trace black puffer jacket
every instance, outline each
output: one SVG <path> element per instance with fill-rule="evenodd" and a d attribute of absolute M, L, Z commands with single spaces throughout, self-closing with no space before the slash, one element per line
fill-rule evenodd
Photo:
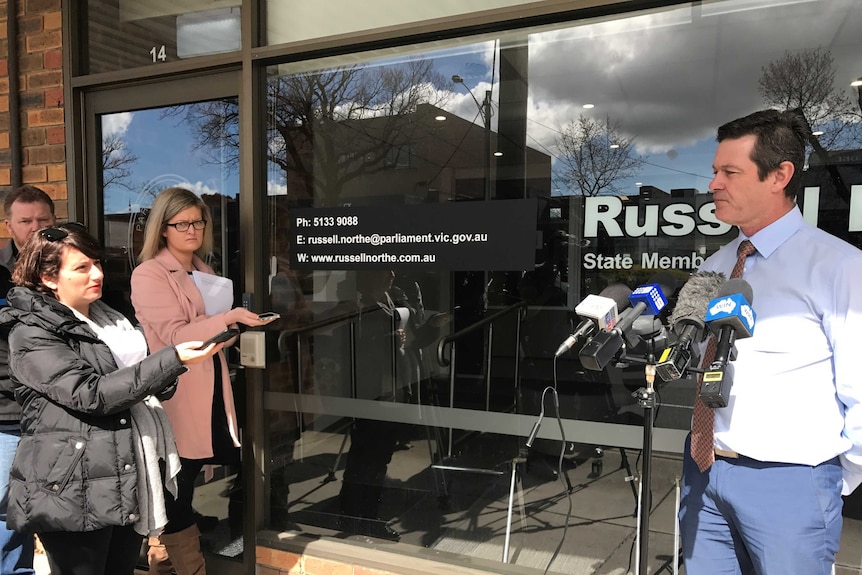
<path fill-rule="evenodd" d="M 96 530 L 107 526 L 132 524 L 137 520 L 136 475 L 129 407 L 147 395 L 168 392 L 184 369 L 173 346 L 166 347 L 135 365 L 118 370 L 110 349 L 66 307 L 55 299 L 19 286 L 8 293 L 9 307 L 0 310 L 0 326 L 9 327 L 10 369 L 17 400 L 22 406 L 21 437 L 10 475 L 7 526 L 17 531 L 30 532 L 61 531 L 79 532 Z M 98 301 L 91 305 L 106 305 Z"/>

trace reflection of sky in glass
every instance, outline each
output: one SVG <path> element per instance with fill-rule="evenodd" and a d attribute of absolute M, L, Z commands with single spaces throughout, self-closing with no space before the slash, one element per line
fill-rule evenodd
<path fill-rule="evenodd" d="M 780 10 L 762 7 L 762 0 L 730 0 L 699 5 L 685 5 L 564 25 L 501 33 L 498 40 L 485 35 L 473 43 L 441 49 L 437 43 L 424 53 L 419 46 L 408 47 L 404 56 L 382 58 L 358 66 L 393 67 L 410 57 L 430 59 L 443 84 L 434 86 L 447 111 L 481 126 L 481 111 L 476 107 L 487 89 L 492 90 L 492 129 L 496 131 L 499 112 L 499 62 L 501 46 L 527 46 L 527 145 L 550 156 L 557 169 L 559 150 L 556 141 L 563 127 L 583 114 L 593 119 L 618 121 L 622 135 L 635 139 L 636 150 L 646 161 L 637 172 L 614 183 L 623 194 L 637 193 L 638 183 L 668 191 L 685 187 L 707 192 L 717 125 L 763 107 L 757 84 L 763 67 L 786 52 L 828 46 L 836 66 L 838 89 L 850 89 L 842 80 L 862 75 L 858 60 L 862 7 L 857 0 L 815 0 L 783 2 Z M 237 175 L 203 163 L 201 154 L 192 150 L 193 134 L 174 118 L 160 119 L 158 109 L 106 117 L 104 125 L 121 133 L 131 153 L 135 155 L 133 192 L 114 186 L 106 192 L 106 213 L 127 211 L 130 204 L 147 202 L 146 183 L 181 182 L 202 193 L 216 192 L 235 197 L 238 189 Z M 266 189 L 271 196 L 287 193 L 285 175 L 271 168 Z M 552 186 L 554 195 L 575 193 L 556 178 Z M 463 78 L 463 84 L 451 80 L 455 74 Z"/>
<path fill-rule="evenodd" d="M 103 136 L 116 136 L 125 143 L 125 152 L 137 159 L 126 166 L 132 172 L 125 182 L 128 187 L 114 183 L 104 190 L 105 213 L 127 213 L 150 205 L 159 191 L 167 187 L 177 185 L 188 188 L 199 194 L 222 194 L 229 197 L 236 197 L 239 190 L 238 175 L 207 159 L 202 151 L 193 150 L 195 137 L 189 125 L 178 121 L 178 117 L 161 118 L 161 109 L 154 109 L 106 115 L 102 117 Z M 220 150 L 208 155 L 220 157 Z"/>

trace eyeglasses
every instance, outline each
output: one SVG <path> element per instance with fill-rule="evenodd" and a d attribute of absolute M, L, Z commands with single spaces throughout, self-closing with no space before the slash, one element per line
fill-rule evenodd
<path fill-rule="evenodd" d="M 177 231 L 181 233 L 187 232 L 191 225 L 195 230 L 203 230 L 207 224 L 207 220 L 202 219 L 191 222 L 182 221 L 182 222 L 171 223 L 167 223 L 164 225 L 172 227 Z"/>
<path fill-rule="evenodd" d="M 38 230 L 41 236 L 50 242 L 60 241 L 68 236 L 68 231 L 85 232 L 86 234 L 87 230 L 84 225 L 77 222 L 67 222 L 58 226 L 45 228 Z"/>

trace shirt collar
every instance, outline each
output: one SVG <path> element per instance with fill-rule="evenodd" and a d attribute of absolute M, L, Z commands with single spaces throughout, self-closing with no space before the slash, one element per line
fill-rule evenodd
<path fill-rule="evenodd" d="M 759 231 L 749 238 L 740 230 L 735 244 L 736 248 L 744 240 L 749 239 L 757 250 L 759 257 L 767 258 L 802 227 L 804 220 L 802 214 L 796 205 L 789 212 L 771 224 Z"/>

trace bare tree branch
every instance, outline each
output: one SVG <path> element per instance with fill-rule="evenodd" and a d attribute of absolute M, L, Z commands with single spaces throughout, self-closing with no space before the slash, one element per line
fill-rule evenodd
<path fill-rule="evenodd" d="M 858 147 L 862 141 L 862 136 L 860 112 L 844 86 L 836 86 L 836 70 L 831 52 L 822 48 L 817 48 L 791 52 L 786 50 L 782 57 L 764 66 L 758 83 L 761 96 L 767 106 L 784 110 L 801 109 L 812 130 L 823 132 L 818 138 L 820 146 L 827 149 Z"/>
<path fill-rule="evenodd" d="M 131 165 L 139 159 L 127 150 L 125 141 L 117 135 L 102 136 L 102 167 L 103 189 L 107 189 L 113 186 L 120 186 L 132 191 L 133 187 L 129 180 L 132 174 Z"/>
<path fill-rule="evenodd" d="M 620 191 L 614 184 L 618 180 L 630 177 L 644 163 L 644 158 L 636 153 L 634 147 L 634 139 L 623 136 L 617 123 L 612 123 L 608 118 L 605 122 L 581 115 L 563 128 L 557 140 L 562 165 L 558 172 L 562 180 L 570 187 L 578 190 L 583 196 L 596 196 L 603 193 Z"/>
<path fill-rule="evenodd" d="M 849 189 L 839 170 L 829 159 L 828 150 L 855 148 L 862 144 L 862 118 L 855 104 L 843 88 L 839 89 L 836 84 L 836 70 L 831 52 L 822 48 L 794 52 L 786 51 L 782 57 L 763 66 L 759 83 L 759 90 L 767 106 L 787 110 L 796 110 L 802 113 L 812 132 L 809 138 L 809 145 L 827 172 L 839 197 L 849 198 Z"/>

